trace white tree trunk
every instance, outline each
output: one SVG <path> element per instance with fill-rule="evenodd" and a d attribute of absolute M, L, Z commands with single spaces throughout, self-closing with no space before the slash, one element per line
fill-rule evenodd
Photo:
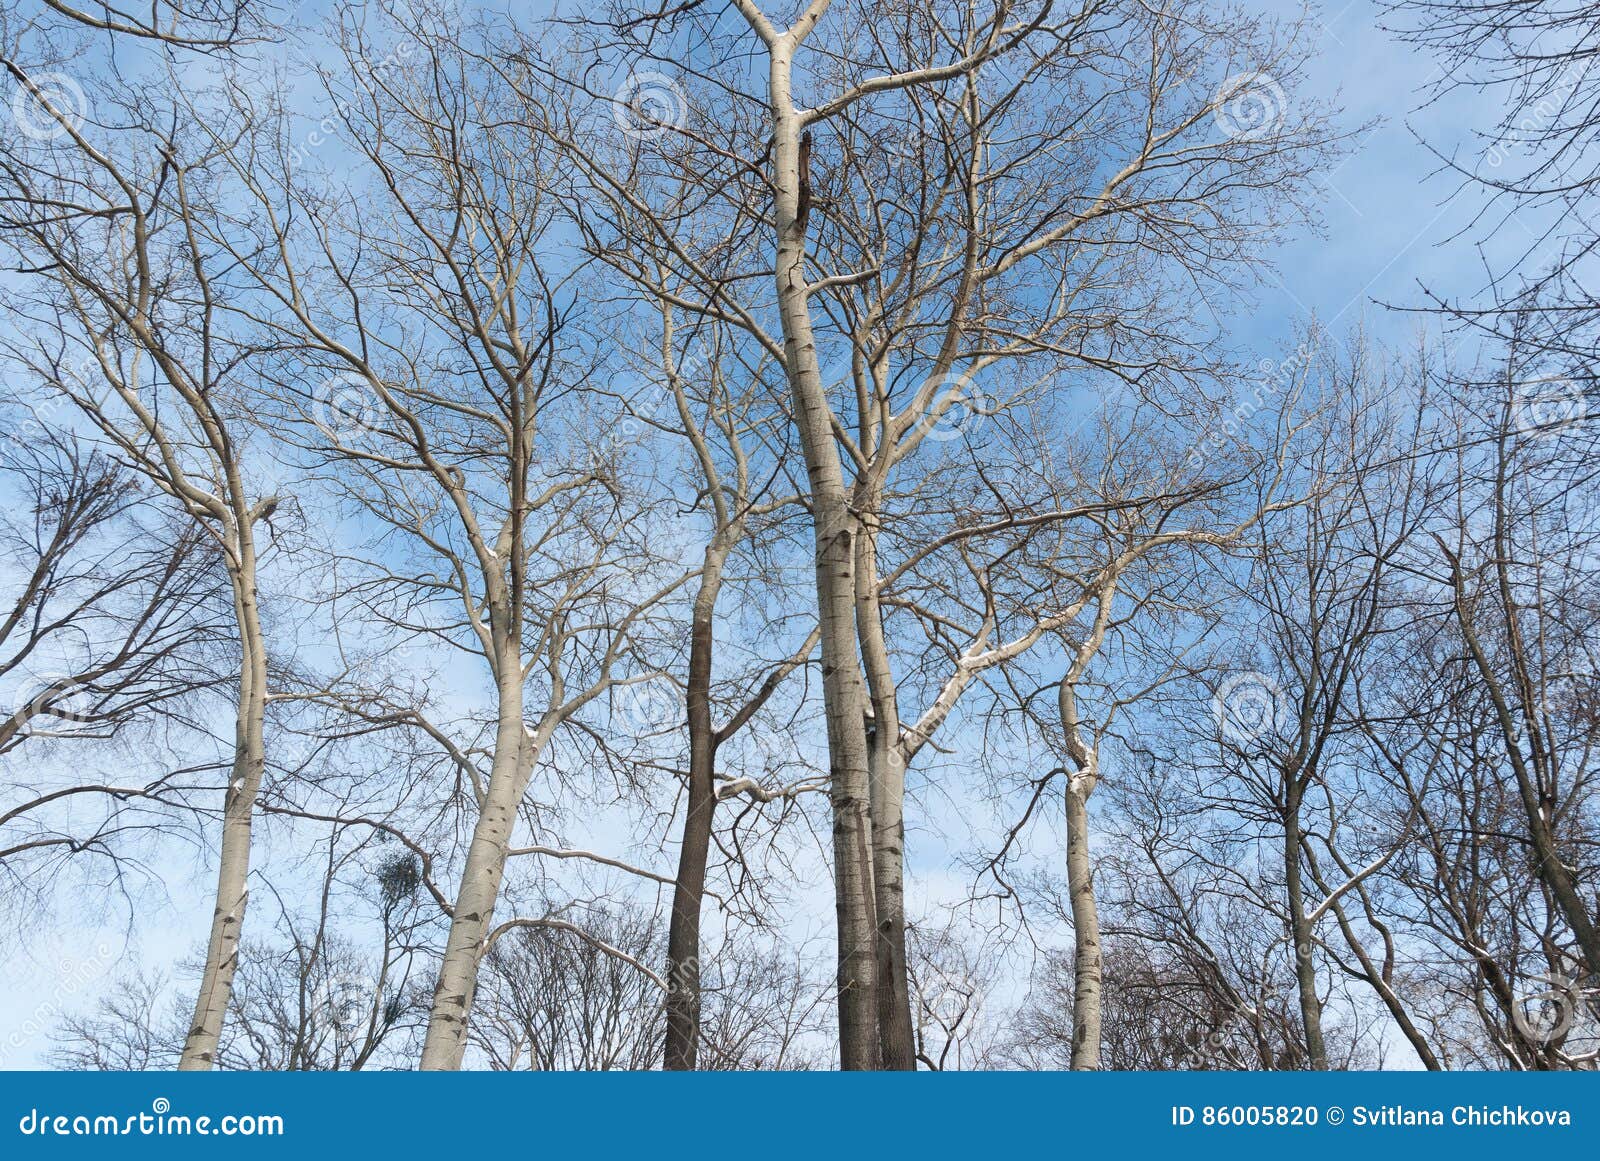
<path fill-rule="evenodd" d="M 1067 829 L 1067 872 L 1075 941 L 1073 1025 L 1070 1067 L 1074 1070 L 1097 1070 L 1100 1066 L 1103 969 L 1103 956 L 1089 845 L 1087 798 L 1091 787 L 1086 780 L 1069 780 L 1065 796 Z"/>
<path fill-rule="evenodd" d="M 906 764 L 903 756 L 897 692 L 884 633 L 877 593 L 876 531 L 871 524 L 863 527 L 858 540 L 856 571 L 856 620 L 873 719 L 869 757 L 873 835 L 872 865 L 877 929 L 877 1002 L 881 1068 L 888 1070 L 914 1070 L 916 1066 L 915 1034 L 910 1011 L 904 896 L 904 791 Z M 875 495 L 861 499 L 861 507 L 870 513 L 878 511 L 878 499 Z"/>
<path fill-rule="evenodd" d="M 189 1030 L 180 1057 L 179 1070 L 208 1070 L 215 1065 L 223 1025 L 230 1004 L 248 893 L 253 817 L 265 766 L 264 717 L 267 686 L 267 664 L 256 593 L 254 548 L 248 531 L 243 534 L 239 564 L 230 570 L 241 643 L 240 694 L 237 708 L 235 753 L 226 792 L 213 916 L 202 977 Z"/>
<path fill-rule="evenodd" d="M 519 659 L 514 650 L 502 650 L 512 655 L 501 663 L 498 684 L 499 720 L 489 782 L 468 851 L 434 994 L 420 1066 L 426 1070 L 456 1070 L 462 1066 L 479 967 L 490 930 L 516 820 L 517 810 L 544 734 L 531 740 L 526 734 L 523 717 L 523 683 Z"/>
<path fill-rule="evenodd" d="M 838 947 L 837 966 L 841 1068 L 876 1069 L 879 1059 L 876 989 L 877 966 L 869 776 L 865 727 L 866 687 L 856 644 L 854 562 L 858 520 L 850 509 L 832 429 L 832 417 L 818 366 L 806 284 L 806 223 L 810 196 L 800 118 L 793 105 L 790 83 L 792 46 L 785 40 L 772 48 L 770 82 L 774 132 L 772 157 L 777 229 L 776 285 L 792 401 L 805 458 L 813 508 L 815 560 L 824 703 L 829 748 Z"/>

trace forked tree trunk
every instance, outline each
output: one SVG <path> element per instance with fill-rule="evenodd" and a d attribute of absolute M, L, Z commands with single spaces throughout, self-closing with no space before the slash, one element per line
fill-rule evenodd
<path fill-rule="evenodd" d="M 806 283 L 806 220 L 811 199 L 804 155 L 809 152 L 791 91 L 793 41 L 783 37 L 771 47 L 770 104 L 774 124 L 772 166 L 777 237 L 775 279 L 794 417 L 805 457 L 813 513 L 816 587 L 820 635 L 823 695 L 829 751 L 837 928 L 837 978 L 841 1068 L 852 1070 L 878 1067 L 876 924 L 871 852 L 870 782 L 864 721 L 866 698 L 854 624 L 854 560 L 858 518 L 850 510 L 833 433 L 831 413 L 819 370 Z"/>
<path fill-rule="evenodd" d="M 1103 956 L 1089 845 L 1087 799 L 1094 786 L 1085 780 L 1075 781 L 1069 778 L 1065 795 L 1068 885 L 1075 941 L 1073 1021 L 1070 1067 L 1074 1070 L 1097 1070 L 1100 1066 L 1103 982 Z"/>
<path fill-rule="evenodd" d="M 267 678 L 267 665 L 256 594 L 254 545 L 248 531 L 241 536 L 240 560 L 230 573 L 241 643 L 240 692 L 237 706 L 235 751 L 226 791 L 214 907 L 202 975 L 190 1025 L 180 1057 L 179 1070 L 208 1070 L 215 1065 L 224 1022 L 230 1005 L 248 893 L 253 818 L 265 766 L 264 724 Z"/>
<path fill-rule="evenodd" d="M 1385 975 L 1383 966 L 1373 960 L 1351 924 L 1342 904 L 1336 901 L 1332 904 L 1332 911 L 1351 950 L 1360 964 L 1366 979 L 1370 982 L 1425 1068 L 1430 1071 L 1442 1071 L 1442 1065 L 1422 1031 L 1416 1024 L 1407 1008 Z M 1327 886 L 1318 879 L 1317 888 L 1327 894 Z M 1357 890 L 1365 897 L 1365 886 L 1358 886 Z"/>
<path fill-rule="evenodd" d="M 468 851 L 430 1012 L 420 1066 L 426 1070 L 453 1070 L 462 1067 L 479 969 L 505 869 L 519 805 L 539 744 L 526 736 L 523 715 L 523 683 L 517 650 L 503 647 L 498 677 L 498 727 L 489 784 Z"/>
<path fill-rule="evenodd" d="M 726 553 L 713 546 L 707 549 L 702 582 L 692 613 L 690 653 L 686 694 L 689 760 L 686 808 L 668 937 L 666 1019 L 664 1067 L 669 1070 L 692 1070 L 696 1068 L 701 1019 L 701 914 L 716 801 L 714 783 L 716 748 L 710 701 L 714 638 L 714 614 Z"/>
<path fill-rule="evenodd" d="M 1540 703 L 1529 670 L 1517 602 L 1506 561 L 1515 559 L 1516 550 L 1506 529 L 1505 464 L 1502 456 L 1497 484 L 1495 538 L 1498 591 L 1518 698 L 1508 697 L 1500 677 L 1480 641 L 1465 599 L 1459 562 L 1446 552 L 1453 571 L 1457 620 L 1476 667 L 1493 704 L 1528 827 L 1536 874 L 1550 889 L 1577 942 L 1587 973 L 1600 973 L 1600 931 L 1590 914 L 1590 900 L 1584 898 L 1565 860 L 1550 823 L 1553 800 L 1553 776 L 1538 777 L 1542 733 L 1532 709 Z M 1524 719 L 1534 719 L 1526 729 L 1519 725 L 1512 706 L 1520 702 Z M 1525 737 L 1531 742 L 1534 759 L 1531 767 L 1521 743 Z"/>

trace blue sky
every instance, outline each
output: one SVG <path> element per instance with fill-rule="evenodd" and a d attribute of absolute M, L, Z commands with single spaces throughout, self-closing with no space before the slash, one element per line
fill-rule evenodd
<path fill-rule="evenodd" d="M 1384 307 L 1414 307 L 1424 301 L 1420 286 L 1447 287 L 1454 293 L 1479 290 L 1485 280 L 1476 247 L 1484 232 L 1473 220 L 1482 205 L 1481 194 L 1439 169 L 1439 161 L 1421 142 L 1464 163 L 1481 156 L 1485 142 L 1481 135 L 1503 111 L 1495 95 L 1460 90 L 1432 99 L 1442 75 L 1436 63 L 1380 26 L 1381 7 L 1363 0 L 1320 8 L 1318 53 L 1310 65 L 1307 92 L 1337 99 L 1346 128 L 1362 127 L 1342 162 L 1318 175 L 1323 223 L 1321 231 L 1302 231 L 1276 255 L 1276 272 L 1257 293 L 1259 309 L 1238 328 L 1237 339 L 1258 348 L 1286 341 L 1294 325 L 1313 315 L 1332 329 L 1363 322 L 1383 341 L 1404 342 L 1425 320 Z M 1504 235 L 1488 242 L 1488 253 L 1509 252 L 1527 238 Z"/>
<path fill-rule="evenodd" d="M 1320 175 L 1322 229 L 1299 232 L 1275 255 L 1276 273 L 1255 291 L 1253 304 L 1220 306 L 1233 343 L 1261 359 L 1275 358 L 1300 324 L 1315 316 L 1336 330 L 1364 321 L 1379 339 L 1402 345 L 1427 320 L 1384 308 L 1421 304 L 1420 283 L 1471 293 L 1483 283 L 1473 220 L 1480 198 L 1451 175 L 1436 175 L 1437 161 L 1418 141 L 1418 134 L 1442 151 L 1480 149 L 1472 128 L 1490 125 L 1499 111 L 1493 96 L 1459 92 L 1431 102 L 1428 86 L 1439 78 L 1435 63 L 1379 27 L 1379 6 L 1360 0 L 1322 8 L 1317 58 L 1311 64 L 1306 94 L 1340 101 L 1346 127 L 1363 126 L 1342 163 Z M 0 1050 L 14 1030 L 29 1029 L 21 1044 L 0 1056 L 0 1068 L 39 1064 L 50 1043 L 42 1031 L 65 1011 L 82 1010 L 119 971 L 115 962 L 170 962 L 191 953 L 210 913 L 205 888 L 213 872 L 202 857 L 182 856 L 171 869 L 171 903 L 142 918 L 138 949 L 125 948 L 118 911 L 104 908 L 108 929 L 41 922 L 41 928 L 59 932 L 35 945 L 32 959 L 8 957 L 0 971 Z M 930 899 L 965 890 L 965 875 L 952 869 L 951 851 L 923 826 L 910 846 L 910 884 L 915 897 Z M 1515 250 L 1519 238 L 1501 236 L 1490 249 Z M 1282 13 L 1288 5 L 1263 4 L 1261 10 Z M 829 906 L 819 897 L 817 914 L 826 915 Z"/>

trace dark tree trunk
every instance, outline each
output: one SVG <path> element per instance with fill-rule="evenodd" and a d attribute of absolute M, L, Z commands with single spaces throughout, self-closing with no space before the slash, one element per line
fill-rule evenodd
<path fill-rule="evenodd" d="M 692 1070 L 696 1068 L 701 1016 L 700 966 L 701 944 L 701 914 L 716 801 L 714 779 L 717 740 L 713 731 L 710 698 L 713 651 L 713 618 L 721 578 L 722 554 L 710 547 L 691 622 L 691 644 L 686 695 L 689 756 L 687 798 L 678 869 L 674 887 L 667 956 L 667 993 L 664 1067 L 669 1070 Z"/>

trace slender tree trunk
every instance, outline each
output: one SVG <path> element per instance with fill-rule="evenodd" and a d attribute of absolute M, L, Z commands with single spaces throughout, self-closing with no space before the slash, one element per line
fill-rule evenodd
<path fill-rule="evenodd" d="M 915 1070 L 916 1046 L 910 1006 L 904 898 L 904 792 L 905 764 L 901 752 L 897 691 L 883 631 L 877 588 L 875 512 L 879 509 L 876 495 L 858 497 L 857 509 L 868 514 L 858 538 L 856 568 L 856 621 L 873 722 L 869 738 L 870 801 L 873 824 L 872 860 L 877 929 L 877 1004 L 881 1065 L 884 1070 Z"/>
<path fill-rule="evenodd" d="M 505 646 L 497 678 L 499 722 L 489 784 L 470 843 L 432 1003 L 420 1065 L 425 1070 L 452 1070 L 461 1068 L 479 968 L 489 934 L 517 814 L 536 749 L 526 736 L 522 707 L 523 685 L 518 650 Z"/>
<path fill-rule="evenodd" d="M 1359 962 L 1368 979 L 1425 1068 L 1431 1071 L 1442 1071 L 1442 1065 L 1421 1030 L 1417 1027 L 1404 1003 L 1361 943 L 1342 906 L 1336 902 L 1332 909 L 1348 945 Z"/>
<path fill-rule="evenodd" d="M 1068 888 L 1073 919 L 1075 944 L 1073 1028 L 1070 1067 L 1074 1070 L 1097 1070 L 1100 1066 L 1103 980 L 1103 956 L 1089 845 L 1087 798 L 1093 787 L 1085 780 L 1076 782 L 1069 778 L 1065 797 Z"/>
<path fill-rule="evenodd" d="M 1553 806 L 1553 795 L 1541 784 L 1538 768 L 1531 769 L 1521 741 L 1527 735 L 1537 764 L 1541 736 L 1537 721 L 1530 721 L 1526 729 L 1518 725 L 1512 702 L 1479 639 L 1464 596 L 1459 562 L 1451 555 L 1457 622 L 1493 705 L 1528 826 L 1537 874 L 1550 890 L 1573 933 L 1589 973 L 1600 971 L 1600 934 L 1568 866 L 1564 862 L 1547 813 Z M 1531 708 L 1539 703 L 1525 677 L 1526 652 L 1518 619 L 1518 608 L 1505 561 L 1515 552 L 1504 529 L 1504 497 L 1497 494 L 1496 548 L 1498 557 L 1497 576 L 1508 643 L 1512 656 L 1525 720 L 1534 718 Z"/>
<path fill-rule="evenodd" d="M 691 643 L 686 694 L 689 741 L 689 764 L 686 808 L 668 937 L 666 1020 L 664 1067 L 669 1070 L 693 1070 L 696 1066 L 701 1017 L 700 967 L 702 906 L 715 807 L 714 773 L 717 744 L 712 724 L 710 696 L 714 642 L 713 620 L 726 552 L 714 545 L 707 548 L 701 586 L 691 617 Z"/>
<path fill-rule="evenodd" d="M 806 155 L 809 151 L 790 92 L 793 44 L 785 38 L 771 49 L 770 100 L 774 124 L 772 166 L 777 238 L 775 277 L 792 405 L 806 461 L 813 515 L 823 694 L 829 749 L 838 948 L 837 978 L 841 1068 L 876 1069 L 879 1059 L 876 993 L 877 960 L 874 887 L 872 882 L 870 788 L 864 717 L 866 699 L 854 621 L 854 543 L 859 524 L 849 505 L 833 433 L 831 412 L 819 372 L 806 283 L 806 221 L 811 200 Z"/>
<path fill-rule="evenodd" d="M 1457 617 L 1472 656 L 1492 700 L 1526 817 L 1539 875 L 1551 891 L 1578 944 L 1587 972 L 1600 974 L 1600 932 L 1561 852 L 1552 827 L 1556 788 L 1551 755 L 1543 744 L 1537 710 L 1540 700 L 1531 674 L 1510 563 L 1519 556 L 1507 519 L 1510 463 L 1502 436 L 1495 479 L 1494 569 L 1515 691 L 1526 727 L 1519 726 L 1504 687 L 1477 635 L 1464 596 L 1459 562 L 1451 556 Z M 1522 741 L 1526 737 L 1531 751 L 1523 753 Z"/>
<path fill-rule="evenodd" d="M 254 545 L 248 532 L 241 535 L 240 557 L 231 577 L 241 644 L 240 691 L 237 709 L 235 751 L 226 792 L 214 908 L 203 972 L 190 1026 L 179 1060 L 179 1070 L 207 1070 L 214 1066 L 231 996 L 248 894 L 253 816 L 265 766 L 264 725 L 267 678 L 267 665 L 256 594 Z"/>
<path fill-rule="evenodd" d="M 903 855 L 904 830 L 903 809 L 904 771 L 897 745 L 880 749 L 875 746 L 872 755 L 873 777 L 881 788 L 873 797 L 873 873 L 877 919 L 877 1008 L 879 1024 L 880 1067 L 889 1070 L 914 1070 L 916 1065 L 915 1036 L 910 1007 L 907 955 Z M 880 822 L 876 816 L 880 807 L 886 817 Z"/>
<path fill-rule="evenodd" d="M 1600 931 L 1590 917 L 1587 904 L 1579 891 L 1569 867 L 1564 862 L 1547 814 L 1549 806 L 1521 750 L 1517 724 L 1475 638 L 1468 633 L 1469 642 L 1496 707 L 1510 764 L 1524 811 L 1535 859 L 1536 872 L 1549 889 L 1575 937 L 1587 969 L 1593 971 L 1600 962 Z"/>
<path fill-rule="evenodd" d="M 1321 1003 L 1317 993 L 1315 966 L 1312 955 L 1312 933 L 1305 912 L 1300 857 L 1300 791 L 1291 783 L 1286 800 L 1284 843 L 1287 905 L 1293 942 L 1293 957 L 1309 1067 L 1314 1070 L 1326 1071 L 1328 1064 L 1321 1022 Z"/>

